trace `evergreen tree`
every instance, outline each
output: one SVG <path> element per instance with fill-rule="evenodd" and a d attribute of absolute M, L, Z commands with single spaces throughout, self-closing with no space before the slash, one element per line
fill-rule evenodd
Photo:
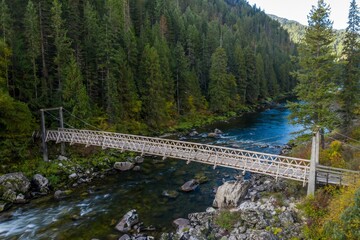
<path fill-rule="evenodd" d="M 348 22 L 348 26 L 346 30 L 343 53 L 346 59 L 345 68 L 345 73 L 342 92 L 341 96 L 342 98 L 342 108 L 345 114 L 344 124 L 350 124 L 354 116 L 356 107 L 358 106 L 360 99 L 359 95 L 360 87 L 360 21 L 360 14 L 359 9 L 357 5 L 356 0 L 352 0 L 350 5 Z"/>
<path fill-rule="evenodd" d="M 262 98 L 266 98 L 268 95 L 268 90 L 267 83 L 265 75 L 264 64 L 262 56 L 259 52 L 256 57 L 256 67 L 257 75 L 259 86 L 259 94 Z"/>
<path fill-rule="evenodd" d="M 62 94 L 63 94 L 63 104 L 65 108 L 72 112 L 72 114 L 80 118 L 85 119 L 89 117 L 90 109 L 90 101 L 86 91 L 86 89 L 83 83 L 83 80 L 79 65 L 76 61 L 74 55 L 71 55 L 69 62 L 64 69 L 64 86 Z M 73 121 L 75 122 L 71 122 L 72 125 L 76 125 L 77 121 Z M 78 125 L 74 127 L 79 127 Z"/>
<path fill-rule="evenodd" d="M 257 74 L 256 63 L 256 59 L 254 53 L 255 52 L 249 47 L 245 49 L 246 69 L 246 77 L 247 75 L 246 82 L 246 101 L 250 103 L 254 103 L 257 101 L 259 94 L 259 80 Z"/>
<path fill-rule="evenodd" d="M 39 96 L 38 89 L 39 80 L 37 74 L 38 68 L 36 62 L 39 57 L 41 52 L 40 45 L 40 35 L 39 20 L 36 9 L 32 1 L 29 0 L 28 3 L 25 14 L 24 22 L 25 28 L 25 33 L 27 44 L 27 53 L 32 65 L 33 83 L 34 95 L 36 102 Z"/>
<path fill-rule="evenodd" d="M 332 23 L 329 18 L 330 10 L 329 6 L 323 0 L 319 0 L 316 6 L 313 7 L 308 18 L 309 27 L 307 28 L 303 44 L 299 51 L 299 62 L 300 70 L 295 73 L 299 82 L 295 90 L 298 97 L 301 102 L 290 105 L 292 110 L 291 118 L 293 122 L 302 124 L 307 129 L 313 129 L 317 127 L 331 129 L 336 125 L 337 121 L 336 114 L 331 110 L 331 106 L 335 98 L 335 93 L 336 89 L 332 80 L 333 76 L 334 62 L 334 57 L 331 44 L 333 41 Z"/>
<path fill-rule="evenodd" d="M 236 84 L 235 77 L 232 75 L 227 73 L 227 58 L 224 48 L 218 47 L 212 56 L 211 61 L 210 75 L 209 92 L 209 99 L 210 109 L 215 112 L 220 113 L 225 113 L 231 111 L 233 106 L 233 102 L 235 98 L 234 89 L 236 92 Z"/>
<path fill-rule="evenodd" d="M 246 86 L 247 80 L 246 63 L 243 48 L 242 50 L 240 46 L 236 46 L 235 51 L 235 61 L 237 64 L 237 74 L 236 78 L 237 88 L 237 93 L 239 97 L 242 104 L 244 104 L 246 101 Z"/>
<path fill-rule="evenodd" d="M 51 9 L 52 16 L 51 20 L 52 20 L 53 35 L 54 39 L 54 43 L 56 50 L 54 61 L 57 71 L 57 81 L 58 79 L 57 86 L 58 95 L 61 99 L 62 91 L 63 80 L 65 76 L 63 72 L 66 65 L 69 61 L 69 57 L 72 53 L 71 47 L 70 49 L 71 43 L 70 39 L 67 36 L 67 30 L 66 32 L 64 21 L 62 17 L 62 4 L 57 0 L 53 0 L 53 5 Z"/>
<path fill-rule="evenodd" d="M 4 42 L 8 45 L 8 46 L 12 51 L 12 42 L 13 28 L 12 30 L 13 21 L 10 14 L 10 11 L 7 4 L 5 0 L 0 1 L 0 28 L 1 26 L 0 32 L 0 36 Z M 6 84 L 8 88 L 10 87 L 9 76 L 9 59 L 5 59 L 5 65 L 4 65 Z"/>
<path fill-rule="evenodd" d="M 6 84 L 6 69 L 10 64 L 9 60 L 11 56 L 11 52 L 9 48 L 2 38 L 0 41 L 0 139 L 7 137 L 11 137 L 24 134 L 30 135 L 34 128 L 34 122 L 32 118 L 32 115 L 28 107 L 25 103 L 18 101 L 14 99 L 9 95 L 8 90 Z M 1 143 L 1 148 L 3 147 Z"/>
<path fill-rule="evenodd" d="M 162 77 L 159 56 L 155 48 L 149 45 L 145 45 L 144 51 L 142 55 L 141 70 L 142 81 L 141 82 L 140 89 L 142 104 L 142 113 L 144 121 L 153 129 L 157 130 L 166 125 L 169 118 L 167 114 L 166 100 L 164 96 L 163 76 Z"/>

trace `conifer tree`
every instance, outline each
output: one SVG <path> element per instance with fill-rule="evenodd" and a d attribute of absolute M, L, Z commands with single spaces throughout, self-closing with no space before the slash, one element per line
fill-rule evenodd
<path fill-rule="evenodd" d="M 228 112 L 232 110 L 233 101 L 235 98 L 234 90 L 236 91 L 236 84 L 235 77 L 231 74 L 227 73 L 227 58 L 224 48 L 218 47 L 212 56 L 211 61 L 210 75 L 209 92 L 209 102 L 211 110 L 217 113 L 224 113 Z"/>
<path fill-rule="evenodd" d="M 53 5 L 51 9 L 52 17 L 51 16 L 54 41 L 54 43 L 56 50 L 54 61 L 57 71 L 57 89 L 59 97 L 61 98 L 63 81 L 65 76 L 63 72 L 66 65 L 69 61 L 69 57 L 72 53 L 71 47 L 71 41 L 67 36 L 67 32 L 65 28 L 65 24 L 62 15 L 62 4 L 57 0 L 53 0 Z"/>
<path fill-rule="evenodd" d="M 256 59 L 254 53 L 254 51 L 250 48 L 248 46 L 245 50 L 246 68 L 246 77 L 247 75 L 246 82 L 246 101 L 250 103 L 254 103 L 257 101 L 259 94 L 259 80 L 257 75 L 256 64 Z"/>
<path fill-rule="evenodd" d="M 63 93 L 63 103 L 65 108 L 72 112 L 72 114 L 80 118 L 85 119 L 89 117 L 90 109 L 90 101 L 86 91 L 85 85 L 83 84 L 83 80 L 79 65 L 78 64 L 75 59 L 75 56 L 72 54 L 69 61 L 71 61 L 65 66 L 63 71 L 64 77 L 64 85 L 62 95 Z M 73 121 L 72 125 L 76 125 L 77 121 Z"/>
<path fill-rule="evenodd" d="M 155 48 L 147 44 L 144 49 L 142 56 L 141 69 L 141 74 L 142 78 L 140 86 L 140 90 L 142 103 L 142 112 L 143 118 L 147 124 L 149 126 L 153 129 L 158 130 L 165 125 L 169 118 L 167 114 L 166 107 L 166 100 L 164 96 L 163 76 L 162 76 L 161 72 L 159 56 Z"/>
<path fill-rule="evenodd" d="M 34 96 L 36 101 L 39 95 L 38 90 L 39 78 L 38 80 L 37 72 L 38 68 L 36 62 L 41 53 L 40 44 L 40 35 L 39 20 L 36 9 L 32 1 L 29 0 L 28 3 L 25 14 L 24 22 L 25 28 L 25 33 L 27 44 L 27 50 L 32 66 L 33 82 Z"/>
<path fill-rule="evenodd" d="M 13 26 L 13 21 L 10 14 L 10 11 L 7 4 L 5 0 L 0 1 L 0 36 L 2 39 L 7 45 L 10 50 L 12 50 L 12 45 L 11 47 L 12 41 L 11 39 L 13 34 L 12 24 Z M 8 59 L 6 59 L 5 64 L 5 74 L 6 84 L 8 88 L 10 84 L 9 79 L 9 63 Z"/>
<path fill-rule="evenodd" d="M 317 6 L 314 5 L 308 17 L 308 23 L 309 27 L 307 28 L 303 44 L 299 50 L 299 62 L 300 70 L 295 73 L 299 82 L 295 90 L 298 97 L 301 102 L 295 103 L 291 105 L 292 113 L 291 117 L 293 122 L 301 124 L 307 129 L 313 129 L 318 127 L 330 129 L 334 127 L 337 123 L 336 114 L 330 109 L 335 98 L 334 94 L 336 89 L 333 81 L 334 57 L 331 44 L 334 36 L 332 28 L 332 23 L 329 18 L 330 8 L 323 0 L 318 0 Z"/>
<path fill-rule="evenodd" d="M 350 5 L 348 21 L 348 26 L 346 30 L 343 53 L 346 59 L 344 73 L 345 73 L 342 92 L 341 94 L 342 102 L 342 107 L 345 114 L 344 123 L 345 125 L 350 124 L 353 117 L 354 117 L 356 106 L 357 108 L 360 100 L 359 92 L 360 90 L 360 15 L 359 8 L 357 5 L 356 0 L 352 0 Z"/>

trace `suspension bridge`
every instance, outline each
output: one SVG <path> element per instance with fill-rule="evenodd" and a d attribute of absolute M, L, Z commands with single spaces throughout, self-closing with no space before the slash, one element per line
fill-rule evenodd
<path fill-rule="evenodd" d="M 308 193 L 313 195 L 316 183 L 324 184 L 347 185 L 360 179 L 360 172 L 343 169 L 324 166 L 318 163 L 319 147 L 319 134 L 315 134 L 313 141 L 312 156 L 310 160 L 245 150 L 176 140 L 110 132 L 68 128 L 63 127 L 62 113 L 60 114 L 60 128 L 53 130 L 46 130 L 44 112 L 46 111 L 60 109 L 60 113 L 63 108 L 42 109 L 42 131 L 42 135 L 44 154 L 44 159 L 47 160 L 47 148 L 46 143 L 50 141 L 58 143 L 80 144 L 86 146 L 98 146 L 104 149 L 109 148 L 149 155 L 159 156 L 164 159 L 169 158 L 185 160 L 188 164 L 194 162 L 211 165 L 215 168 L 219 166 L 245 171 L 262 174 L 278 178 L 290 179 L 308 184 Z"/>

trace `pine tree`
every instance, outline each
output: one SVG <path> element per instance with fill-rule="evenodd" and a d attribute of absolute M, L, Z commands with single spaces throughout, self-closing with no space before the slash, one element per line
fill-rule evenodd
<path fill-rule="evenodd" d="M 39 78 L 38 80 L 37 72 L 38 68 L 36 62 L 39 57 L 41 52 L 40 45 L 40 35 L 39 20 L 36 9 L 32 1 L 29 0 L 26 10 L 24 21 L 25 29 L 25 33 L 27 44 L 27 52 L 31 62 L 32 66 L 33 80 L 33 84 L 35 99 L 37 101 L 39 95 L 38 90 Z"/>
<path fill-rule="evenodd" d="M 236 78 L 237 88 L 237 93 L 239 97 L 242 104 L 244 104 L 246 101 L 246 84 L 247 80 L 246 65 L 244 53 L 243 48 L 242 50 L 240 46 L 236 46 L 235 51 L 235 61 L 237 64 L 237 74 Z"/>
<path fill-rule="evenodd" d="M 142 104 L 142 114 L 143 118 L 147 125 L 153 129 L 157 130 L 166 125 L 169 118 L 167 114 L 166 107 L 166 101 L 164 96 L 163 77 L 161 71 L 159 56 L 155 48 L 150 46 L 151 45 L 146 45 L 143 54 L 142 53 L 141 71 L 142 80 L 141 81 L 140 88 Z"/>
<path fill-rule="evenodd" d="M 8 45 L 8 46 L 12 51 L 12 48 L 11 43 L 12 45 L 13 28 L 12 30 L 13 21 L 10 14 L 10 11 L 7 4 L 5 0 L 0 1 L 0 36 L 4 42 Z M 8 88 L 10 87 L 9 76 L 9 63 L 8 59 L 6 59 L 5 63 L 5 74 L 6 84 Z"/>
<path fill-rule="evenodd" d="M 336 125 L 337 121 L 336 114 L 331 110 L 331 106 L 335 98 L 335 86 L 332 80 L 334 65 L 334 56 L 332 52 L 331 45 L 334 36 L 332 28 L 332 23 L 329 18 L 330 8 L 323 0 L 319 0 L 317 6 L 313 6 L 309 16 L 309 27 L 307 28 L 303 44 L 299 51 L 299 62 L 300 70 L 295 73 L 299 82 L 295 90 L 301 103 L 296 103 L 291 105 L 292 113 L 291 117 L 293 122 L 302 124 L 307 129 L 313 129 L 317 127 L 331 129 Z"/>
<path fill-rule="evenodd" d="M 343 54 L 345 56 L 346 60 L 344 72 L 345 73 L 342 92 L 341 94 L 342 102 L 342 108 L 345 114 L 344 123 L 346 125 L 350 124 L 354 116 L 356 107 L 358 106 L 360 99 L 359 95 L 360 87 L 360 21 L 360 15 L 359 8 L 357 5 L 356 0 L 352 0 L 350 5 L 348 21 L 348 26 L 346 32 L 344 43 L 344 47 Z"/>
<path fill-rule="evenodd" d="M 249 47 L 245 49 L 246 69 L 246 77 L 247 75 L 246 82 L 246 101 L 250 103 L 254 103 L 257 101 L 259 94 L 259 80 L 257 74 L 256 63 L 256 59 L 254 54 L 254 50 L 253 50 Z"/>
<path fill-rule="evenodd" d="M 212 56 L 211 61 L 210 75 L 209 92 L 209 102 L 211 110 L 217 113 L 225 113 L 231 111 L 233 106 L 233 100 L 235 99 L 236 89 L 236 84 L 235 77 L 231 74 L 227 74 L 227 58 L 224 48 L 218 47 Z"/>
<path fill-rule="evenodd" d="M 65 24 L 62 15 L 62 5 L 58 0 L 54 0 L 53 5 L 51 9 L 52 17 L 51 16 L 54 41 L 54 43 L 56 50 L 54 61 L 57 71 L 57 81 L 58 79 L 57 85 L 58 97 L 62 98 L 61 97 L 62 93 L 62 87 L 64 78 L 64 74 L 63 72 L 66 65 L 69 61 L 69 57 L 72 53 L 71 47 L 70 49 L 71 43 L 70 39 L 67 36 L 67 32 L 65 28 Z"/>
<path fill-rule="evenodd" d="M 63 71 L 64 77 L 64 85 L 62 95 L 63 93 L 63 104 L 65 108 L 72 112 L 72 114 L 82 119 L 85 119 L 89 117 L 90 109 L 90 101 L 86 91 L 85 85 L 83 84 L 83 80 L 79 65 L 76 61 L 74 55 L 71 55 L 69 62 L 66 66 Z M 77 121 L 73 121 L 72 125 L 76 125 Z M 79 127 L 78 125 L 74 127 Z"/>

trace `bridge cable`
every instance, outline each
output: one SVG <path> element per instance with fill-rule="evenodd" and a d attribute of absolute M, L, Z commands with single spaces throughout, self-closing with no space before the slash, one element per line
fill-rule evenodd
<path fill-rule="evenodd" d="M 71 116 L 77 119 L 86 125 L 87 125 L 99 131 L 102 131 L 102 129 L 98 128 L 95 126 L 88 123 L 84 120 L 76 116 L 66 109 L 64 107 L 63 110 L 64 110 Z"/>
<path fill-rule="evenodd" d="M 269 140 L 275 138 L 281 137 L 286 135 L 288 134 L 281 134 L 279 135 L 278 135 L 271 137 L 258 140 L 251 142 L 251 144 L 258 143 L 260 143 L 264 141 L 265 140 Z M 271 143 L 275 143 L 277 142 L 273 142 Z M 266 142 L 265 143 L 266 145 Z"/>
<path fill-rule="evenodd" d="M 46 112 L 46 113 L 58 121 L 60 121 L 60 119 L 52 114 L 48 112 Z M 76 129 L 75 127 L 65 122 L 63 123 L 71 128 Z"/>
<path fill-rule="evenodd" d="M 327 136 L 328 138 L 341 142 L 341 143 L 350 147 L 356 149 L 360 151 L 360 148 L 354 146 L 349 144 L 342 141 L 329 136 Z"/>
<path fill-rule="evenodd" d="M 353 138 L 347 136 L 336 131 L 333 132 L 337 134 L 338 134 L 346 138 L 360 143 L 360 141 Z"/>

